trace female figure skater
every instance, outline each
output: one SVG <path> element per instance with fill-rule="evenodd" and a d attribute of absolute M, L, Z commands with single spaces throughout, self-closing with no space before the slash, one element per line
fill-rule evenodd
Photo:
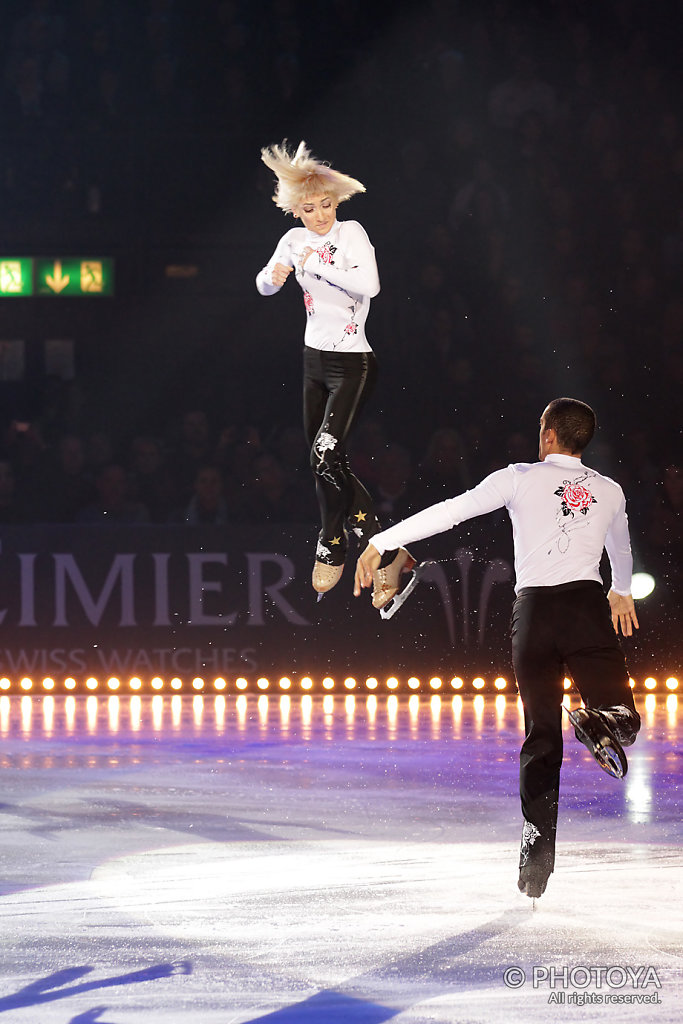
<path fill-rule="evenodd" d="M 255 278 L 259 293 L 268 296 L 278 292 L 292 272 L 302 289 L 307 319 L 304 341 L 304 427 L 309 445 L 322 524 L 317 545 L 311 584 L 320 596 L 335 586 L 341 577 L 346 556 L 348 530 L 354 532 L 363 547 L 381 529 L 370 494 L 350 470 L 347 453 L 348 437 L 376 380 L 376 360 L 364 331 L 371 298 L 378 294 L 380 286 L 374 250 L 363 227 L 356 221 L 336 221 L 337 205 L 365 189 L 361 183 L 312 158 L 303 140 L 292 155 L 284 144 L 261 150 L 262 160 L 278 179 L 273 200 L 279 208 L 301 220 L 303 226 L 290 229 L 280 240 L 271 259 Z M 401 571 L 410 571 L 415 562 L 405 549 L 387 551 L 373 576 L 373 605 L 380 609 L 397 593 Z"/>

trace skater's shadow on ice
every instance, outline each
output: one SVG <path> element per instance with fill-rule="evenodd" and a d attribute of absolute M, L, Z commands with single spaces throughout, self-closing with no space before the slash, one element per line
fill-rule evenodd
<path fill-rule="evenodd" d="M 323 991 L 302 1002 L 247 1021 L 245 1024 L 319 1024 L 324 1020 L 325 1024 L 382 1024 L 401 1012 L 401 1008 L 390 1008 L 330 991 Z"/>
<path fill-rule="evenodd" d="M 448 938 L 421 951 L 396 960 L 363 976 L 365 983 L 373 978 L 389 979 L 399 977 L 403 982 L 424 983 L 423 993 L 433 989 L 436 996 L 443 986 L 455 983 L 469 987 L 486 986 L 501 978 L 500 941 L 501 937 L 527 919 L 531 908 L 509 909 L 496 918 L 476 928 Z M 492 945 L 489 960 L 485 946 L 489 941 Z M 475 961 L 471 954 L 474 949 L 480 950 Z"/>
<path fill-rule="evenodd" d="M 63 969 L 31 983 L 12 995 L 0 998 L 0 1013 L 8 1010 L 38 1005 L 99 989 L 165 978 L 175 974 L 192 974 L 192 967 L 188 961 L 155 964 L 146 968 L 110 977 L 73 984 L 94 970 L 90 965 Z M 91 1017 L 76 1017 L 74 1021 L 98 1020 L 91 1015 L 102 1012 L 102 1008 L 89 1011 Z"/>
<path fill-rule="evenodd" d="M 103 1019 L 102 1014 L 107 1012 L 109 1008 L 106 1006 L 97 1006 L 74 1017 L 67 1024 L 116 1024 L 112 1021 Z"/>
<path fill-rule="evenodd" d="M 405 1011 L 412 1004 L 440 995 L 444 988 L 455 983 L 469 987 L 489 985 L 502 977 L 500 949 L 495 942 L 529 916 L 530 908 L 509 910 L 492 921 L 428 947 L 416 954 L 394 960 L 380 969 L 349 979 L 347 985 L 372 991 L 373 981 L 382 979 L 381 990 L 385 991 L 387 980 L 400 979 L 401 987 L 410 982 L 411 1001 L 392 1008 L 325 990 L 305 1001 L 257 1018 L 253 1018 L 244 1024 L 318 1024 L 322 1019 L 327 1024 L 380 1024 Z M 494 944 L 489 964 L 480 948 L 489 941 Z M 471 952 L 476 949 L 480 949 L 476 964 L 472 962 Z"/>

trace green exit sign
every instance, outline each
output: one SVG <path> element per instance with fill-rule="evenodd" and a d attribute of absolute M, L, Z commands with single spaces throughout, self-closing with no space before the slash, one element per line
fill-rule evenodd
<path fill-rule="evenodd" d="M 0 258 L 0 296 L 25 296 L 33 294 L 33 260 L 29 258 Z"/>
<path fill-rule="evenodd" d="M 39 257 L 34 258 L 24 257 L 16 258 L 0 257 L 0 297 L 23 296 L 110 296 L 114 294 L 114 262 L 113 258 L 81 257 L 47 258 Z"/>
<path fill-rule="evenodd" d="M 113 259 L 90 259 L 69 257 L 62 259 L 35 259 L 35 293 L 39 295 L 89 296 L 112 295 L 114 290 Z"/>

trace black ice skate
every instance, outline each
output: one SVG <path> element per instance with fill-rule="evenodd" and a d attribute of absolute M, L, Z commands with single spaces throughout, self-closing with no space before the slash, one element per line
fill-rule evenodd
<path fill-rule="evenodd" d="M 385 606 L 380 608 L 380 616 L 384 619 L 390 619 L 399 609 L 414 590 L 420 581 L 428 567 L 437 564 L 433 561 L 425 561 L 416 566 L 411 570 L 410 575 L 406 584 L 401 591 L 396 593 Z"/>
<path fill-rule="evenodd" d="M 580 708 L 574 711 L 568 711 L 568 716 L 574 727 L 576 738 L 586 746 L 602 769 L 607 773 L 616 778 L 622 778 L 626 775 L 628 768 L 626 756 L 620 743 L 607 723 L 606 717 L 598 710 L 586 708 Z"/>

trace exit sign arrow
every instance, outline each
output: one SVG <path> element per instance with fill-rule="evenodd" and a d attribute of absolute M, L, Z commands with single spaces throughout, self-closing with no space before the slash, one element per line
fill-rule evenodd
<path fill-rule="evenodd" d="M 69 284 L 70 279 L 69 275 L 63 275 L 62 270 L 62 264 L 60 260 L 56 260 L 54 264 L 54 270 L 52 275 L 46 275 L 45 280 L 47 284 L 54 292 L 59 293 Z"/>

